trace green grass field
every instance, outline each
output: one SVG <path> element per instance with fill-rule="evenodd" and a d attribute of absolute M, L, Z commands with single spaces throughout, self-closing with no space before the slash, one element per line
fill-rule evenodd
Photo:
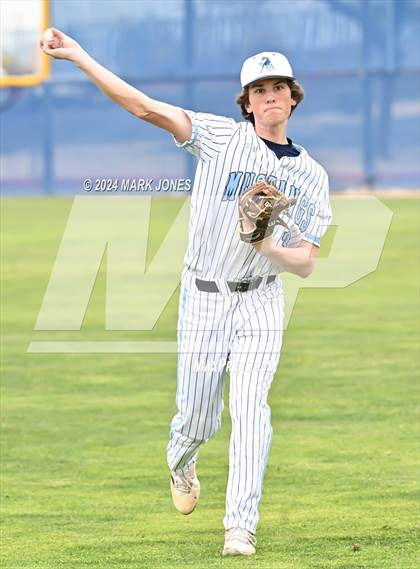
<path fill-rule="evenodd" d="M 2 486 L 3 532 L 2 565 L 3 569 L 179 568 L 380 569 L 415 569 L 416 565 L 416 534 L 418 486 L 418 308 L 418 199 L 389 199 L 383 200 L 395 213 L 377 272 L 344 289 L 316 289 L 301 291 L 284 342 L 281 362 L 270 396 L 275 436 L 265 481 L 258 537 L 257 557 L 222 559 L 224 501 L 228 458 L 229 417 L 225 410 L 223 429 L 201 450 L 199 468 L 203 496 L 194 515 L 185 518 L 176 513 L 171 504 L 165 454 L 169 423 L 174 411 L 176 360 L 175 355 L 107 354 L 61 355 L 26 353 L 31 339 L 138 339 L 142 334 L 103 331 L 104 274 L 101 270 L 82 332 L 37 332 L 33 329 L 71 204 L 69 199 L 4 199 L 2 207 L 3 244 L 2 299 L 3 332 L 2 343 Z M 149 255 L 157 248 L 159 235 L 181 202 L 161 199 L 154 202 L 154 234 Z M 175 294 L 153 333 L 155 338 L 175 339 L 177 299 Z"/>

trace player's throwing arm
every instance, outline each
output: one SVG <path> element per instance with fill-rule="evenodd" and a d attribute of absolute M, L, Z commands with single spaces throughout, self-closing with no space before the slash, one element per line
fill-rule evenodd
<path fill-rule="evenodd" d="M 73 39 L 56 28 L 50 28 L 44 32 L 40 42 L 41 49 L 48 55 L 56 59 L 61 59 L 70 61 L 80 68 L 103 93 L 114 101 L 120 106 L 137 117 L 153 124 L 173 134 L 178 141 L 183 142 L 190 138 L 192 132 L 191 121 L 182 109 L 174 106 L 151 98 L 127 83 L 98 63 Z"/>

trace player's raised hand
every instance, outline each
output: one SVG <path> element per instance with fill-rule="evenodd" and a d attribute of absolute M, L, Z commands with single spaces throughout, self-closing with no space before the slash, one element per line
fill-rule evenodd
<path fill-rule="evenodd" d="M 63 59 L 73 61 L 77 61 L 78 57 L 83 53 L 83 49 L 81 47 L 76 41 L 59 30 L 55 28 L 50 28 L 45 31 L 40 40 L 40 47 L 46 54 L 58 59 Z"/>

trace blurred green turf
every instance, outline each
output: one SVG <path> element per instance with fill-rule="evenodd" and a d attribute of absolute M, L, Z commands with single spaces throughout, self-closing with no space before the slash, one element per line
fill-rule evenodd
<path fill-rule="evenodd" d="M 203 499 L 193 516 L 180 517 L 171 505 L 165 455 L 169 423 L 174 411 L 176 355 L 105 354 L 79 355 L 27 354 L 28 342 L 38 339 L 139 339 L 141 333 L 103 332 L 104 273 L 99 276 L 83 329 L 79 332 L 33 332 L 34 325 L 72 201 L 70 199 L 4 199 L 2 206 L 2 328 L 2 489 L 3 529 L 2 568 L 7 569 L 157 568 L 189 567 L 196 568 L 243 567 L 293 569 L 415 569 L 416 565 L 416 533 L 418 485 L 417 403 L 418 399 L 418 199 L 383 200 L 395 213 L 377 272 L 346 288 L 301 290 L 284 342 L 281 363 L 270 395 L 274 433 L 273 445 L 265 481 L 256 558 L 223 559 L 220 555 L 223 539 L 224 494 L 227 477 L 229 418 L 225 412 L 222 431 L 201 449 L 199 465 Z M 161 199 L 154 201 L 152 236 L 149 259 L 158 246 L 159 237 L 182 202 Z M 175 339 L 177 298 L 175 294 L 153 333 L 158 338 Z"/>

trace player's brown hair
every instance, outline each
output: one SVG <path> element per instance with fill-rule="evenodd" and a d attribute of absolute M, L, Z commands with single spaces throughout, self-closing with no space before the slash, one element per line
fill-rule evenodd
<path fill-rule="evenodd" d="M 236 98 L 236 103 L 240 106 L 242 115 L 244 119 L 249 121 L 255 124 L 254 116 L 253 113 L 248 113 L 245 106 L 249 105 L 249 85 L 244 87 L 240 94 Z M 291 111 L 290 116 L 299 104 L 304 98 L 304 90 L 302 86 L 296 81 L 291 79 L 284 79 L 291 91 L 291 96 L 294 101 L 296 101 L 296 105 L 291 107 Z"/>

